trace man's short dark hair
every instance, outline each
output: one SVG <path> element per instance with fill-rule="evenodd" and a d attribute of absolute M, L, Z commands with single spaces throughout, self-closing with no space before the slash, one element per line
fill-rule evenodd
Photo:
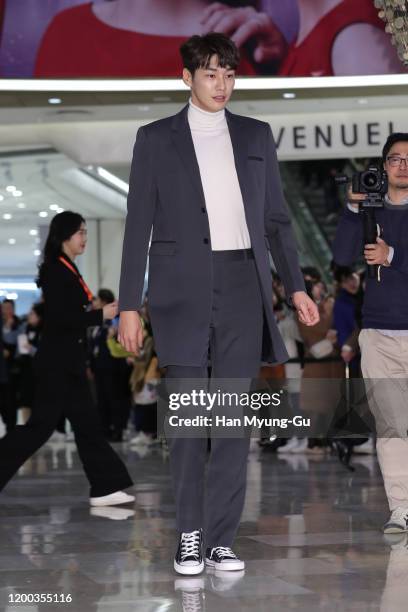
<path fill-rule="evenodd" d="M 114 302 L 115 298 L 113 293 L 111 290 L 103 288 L 99 290 L 97 295 L 100 300 L 101 301 L 107 304 Z"/>
<path fill-rule="evenodd" d="M 395 144 L 399 142 L 408 142 L 408 133 L 393 133 L 389 135 L 383 148 L 382 155 L 383 162 L 385 162 L 389 153 L 389 152 L 393 146 Z"/>
<path fill-rule="evenodd" d="M 12 307 L 14 312 L 15 308 L 15 301 L 12 299 L 7 298 L 2 301 L 3 304 L 10 304 Z"/>
<path fill-rule="evenodd" d="M 334 271 L 334 280 L 339 284 L 340 284 L 346 280 L 354 275 L 355 271 L 353 268 L 346 266 L 336 266 L 336 267 Z"/>
<path fill-rule="evenodd" d="M 317 268 L 316 268 L 312 266 L 305 266 L 301 268 L 302 273 L 304 277 L 308 277 L 312 279 L 312 281 L 315 281 L 320 282 L 322 278 L 320 273 Z"/>
<path fill-rule="evenodd" d="M 240 58 L 238 49 L 234 42 L 224 34 L 215 32 L 211 32 L 202 36 L 198 35 L 194 35 L 181 45 L 180 51 L 184 67 L 188 69 L 194 77 L 195 71 L 199 68 L 208 68 L 211 59 L 215 54 L 218 58 L 218 65 L 224 68 L 235 70 L 238 66 Z"/>

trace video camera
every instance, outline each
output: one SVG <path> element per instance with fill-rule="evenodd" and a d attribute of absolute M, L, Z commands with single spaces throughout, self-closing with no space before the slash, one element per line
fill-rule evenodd
<path fill-rule="evenodd" d="M 373 164 L 363 171 L 354 173 L 351 180 L 352 192 L 356 194 L 362 194 L 366 195 L 366 199 L 359 202 L 360 211 L 369 208 L 381 208 L 384 206 L 383 199 L 388 190 L 388 178 L 386 172 Z M 349 176 L 342 175 L 335 178 L 337 184 L 345 184 L 350 182 Z"/>
<path fill-rule="evenodd" d="M 359 202 L 359 213 L 363 214 L 364 232 L 364 236 L 365 244 L 375 244 L 377 237 L 377 226 L 375 214 L 375 210 L 384 207 L 384 197 L 388 190 L 388 178 L 386 172 L 380 168 L 374 165 L 370 165 L 367 169 L 361 172 L 354 173 L 351 180 L 352 192 L 356 194 L 362 194 L 367 197 Z M 373 278 L 377 276 L 378 265 L 368 265 L 368 275 Z M 343 175 L 335 178 L 337 184 L 345 184 L 350 182 L 349 176 Z"/>

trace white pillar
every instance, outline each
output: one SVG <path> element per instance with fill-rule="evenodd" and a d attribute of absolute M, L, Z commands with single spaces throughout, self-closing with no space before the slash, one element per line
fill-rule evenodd
<path fill-rule="evenodd" d="M 88 232 L 88 237 L 87 246 L 84 254 L 78 258 L 76 262 L 81 273 L 92 292 L 95 295 L 100 287 L 100 273 L 99 250 L 98 221 L 86 219 L 86 224 Z"/>
<path fill-rule="evenodd" d="M 120 219 L 116 220 L 99 220 L 99 234 L 100 246 L 99 250 L 100 260 L 100 287 L 111 289 L 114 293 L 116 298 L 118 297 L 121 260 L 125 219 Z"/>

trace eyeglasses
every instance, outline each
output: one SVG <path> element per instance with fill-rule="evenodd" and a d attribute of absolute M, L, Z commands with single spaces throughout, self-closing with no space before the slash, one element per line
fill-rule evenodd
<path fill-rule="evenodd" d="M 401 166 L 401 165 L 403 161 L 408 168 L 408 158 L 395 155 L 387 156 L 387 160 L 390 165 L 390 166 L 394 167 Z"/>

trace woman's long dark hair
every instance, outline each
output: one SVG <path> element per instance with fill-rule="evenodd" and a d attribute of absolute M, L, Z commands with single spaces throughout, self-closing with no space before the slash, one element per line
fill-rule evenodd
<path fill-rule="evenodd" d="M 84 218 L 78 213 L 70 211 L 65 211 L 54 216 L 51 222 L 48 235 L 43 252 L 43 260 L 39 267 L 39 272 L 37 280 L 38 287 L 42 286 L 44 274 L 47 265 L 51 262 L 56 261 L 63 252 L 63 242 L 70 239 L 72 235 L 76 233 L 80 228 L 82 223 L 85 223 Z"/>

